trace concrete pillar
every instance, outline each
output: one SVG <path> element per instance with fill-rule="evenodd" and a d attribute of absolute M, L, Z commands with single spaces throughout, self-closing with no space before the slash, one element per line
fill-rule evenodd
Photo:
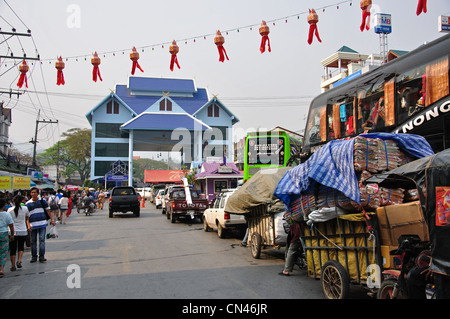
<path fill-rule="evenodd" d="M 130 130 L 129 135 L 129 141 L 128 139 L 129 144 L 129 148 L 128 161 L 129 162 L 128 169 L 128 182 L 129 186 L 133 186 L 133 152 L 134 134 L 134 130 Z"/>

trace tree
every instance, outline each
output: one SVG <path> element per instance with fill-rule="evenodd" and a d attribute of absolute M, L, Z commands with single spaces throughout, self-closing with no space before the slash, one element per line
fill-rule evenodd
<path fill-rule="evenodd" d="M 75 172 L 79 173 L 81 180 L 87 179 L 90 173 L 91 145 L 91 129 L 72 128 L 61 135 L 65 138 L 58 143 L 47 149 L 44 153 L 38 154 L 37 158 L 41 165 L 55 165 L 58 163 L 65 166 L 65 175 L 70 176 Z"/>

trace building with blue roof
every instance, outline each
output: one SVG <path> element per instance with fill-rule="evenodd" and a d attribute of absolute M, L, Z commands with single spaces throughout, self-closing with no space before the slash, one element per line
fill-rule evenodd
<path fill-rule="evenodd" d="M 91 148 L 91 181 L 104 182 L 105 176 L 110 171 L 113 164 L 118 161 L 128 163 L 128 183 L 132 185 L 132 161 L 133 151 L 182 152 L 183 163 L 200 162 L 207 156 L 224 156 L 230 160 L 232 159 L 232 126 L 240 120 L 216 97 L 209 99 L 207 89 L 197 87 L 193 79 L 178 79 L 135 77 L 129 77 L 128 85 L 116 85 L 116 89 L 107 96 L 90 111 L 85 115 L 92 127 Z"/>

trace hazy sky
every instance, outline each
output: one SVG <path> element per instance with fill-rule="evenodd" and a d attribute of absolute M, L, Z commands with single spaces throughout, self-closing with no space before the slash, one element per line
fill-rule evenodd
<path fill-rule="evenodd" d="M 319 62 L 344 45 L 364 54 L 379 53 L 379 37 L 372 30 L 360 32 L 361 16 L 359 1 L 315 0 L 230 0 L 224 1 L 208 0 L 136 1 L 102 0 L 5 0 L 0 0 L 0 26 L 3 31 L 10 31 L 13 25 L 19 33 L 31 29 L 32 37 L 0 38 L 0 53 L 33 56 L 39 52 L 42 63 L 33 63 L 28 74 L 29 91 L 18 98 L 3 93 L 0 98 L 13 111 L 10 138 L 20 149 L 30 151 L 33 147 L 28 142 L 34 135 L 37 112 L 41 108 L 41 119 L 59 120 L 59 124 L 40 124 L 38 138 L 40 149 L 55 144 L 63 132 L 75 127 L 91 128 L 84 114 L 93 108 L 119 84 L 127 84 L 131 71 L 130 51 L 133 46 L 139 48 L 140 58 L 139 62 L 145 73 L 137 71 L 136 76 L 195 79 L 197 86 L 207 88 L 211 98 L 216 95 L 241 121 L 234 126 L 237 136 L 248 129 L 282 127 L 295 131 L 304 130 L 305 116 L 312 98 L 320 93 L 320 80 L 325 71 Z M 450 15 L 450 0 L 430 0 L 427 14 L 416 15 L 417 0 L 374 0 L 372 12 L 392 13 L 393 33 L 388 36 L 389 49 L 411 50 L 444 34 L 438 32 L 438 15 Z M 13 60 L 2 59 L 0 67 L 0 90 L 16 89 L 19 72 Z M 319 17 L 318 28 L 322 43 L 315 40 L 308 46 L 307 37 L 309 26 L 306 20 L 308 8 L 319 8 L 328 7 L 324 10 L 317 10 Z M 257 31 L 262 20 L 276 20 L 275 25 L 269 21 L 272 52 L 259 53 L 261 37 Z M 224 31 L 226 49 L 230 60 L 220 64 L 217 49 L 213 41 L 213 34 L 218 30 L 232 30 L 227 35 Z M 56 70 L 54 64 L 57 55 L 68 59 L 64 72 L 66 85 L 56 86 Z M 170 57 L 168 43 L 176 39 L 180 48 L 178 56 L 181 69 L 169 70 Z M 90 56 L 96 50 L 102 60 L 100 67 L 102 82 L 93 83 Z M 12 12 L 9 5 L 20 18 Z"/>

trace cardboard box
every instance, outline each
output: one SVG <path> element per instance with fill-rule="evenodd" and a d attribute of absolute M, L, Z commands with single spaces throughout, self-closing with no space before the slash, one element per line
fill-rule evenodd
<path fill-rule="evenodd" d="M 428 229 L 419 201 L 414 202 L 394 205 L 379 207 L 376 211 L 379 227 L 379 232 L 381 241 L 381 245 L 392 246 L 398 246 L 398 238 L 402 235 L 416 234 L 424 241 L 429 241 L 429 236 Z"/>
<path fill-rule="evenodd" d="M 383 268 L 386 269 L 401 269 L 401 260 L 396 256 L 392 256 L 390 255 L 390 251 L 398 248 L 398 246 L 392 246 L 380 245 L 380 247 L 383 263 Z"/>

